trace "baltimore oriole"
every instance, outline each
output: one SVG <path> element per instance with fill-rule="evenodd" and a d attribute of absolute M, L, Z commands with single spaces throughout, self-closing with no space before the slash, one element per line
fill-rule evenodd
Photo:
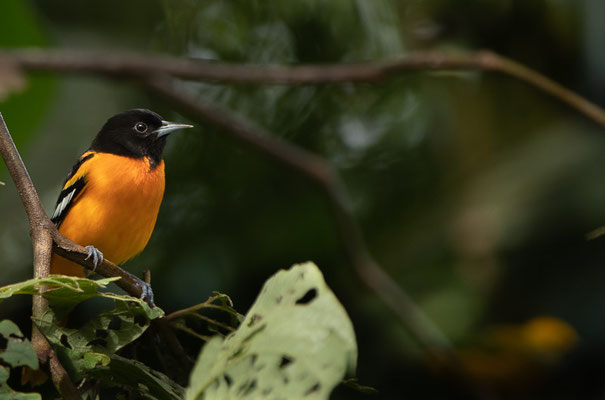
<path fill-rule="evenodd" d="M 193 126 L 164 121 L 157 113 L 143 109 L 133 109 L 110 117 L 94 139 L 90 147 L 78 160 L 68 175 L 59 196 L 52 218 L 60 233 L 75 242 L 87 248 L 95 266 L 105 258 L 119 265 L 134 257 L 144 249 L 153 231 L 165 187 L 164 163 L 162 157 L 168 133 Z M 77 276 L 84 276 L 82 267 L 53 253 L 50 273 Z"/>

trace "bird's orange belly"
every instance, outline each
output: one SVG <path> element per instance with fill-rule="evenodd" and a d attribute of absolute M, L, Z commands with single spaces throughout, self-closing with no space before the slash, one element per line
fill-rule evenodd
<path fill-rule="evenodd" d="M 164 191 L 164 166 L 163 161 L 152 170 L 147 160 L 138 160 L 106 153 L 98 153 L 91 159 L 86 179 L 87 183 L 63 221 L 59 229 L 62 234 L 82 246 L 92 245 L 103 253 L 105 258 L 119 265 L 135 256 L 143 250 L 149 240 L 154 228 Z M 82 267 L 54 254 L 51 266 L 51 273 L 83 276 Z"/>

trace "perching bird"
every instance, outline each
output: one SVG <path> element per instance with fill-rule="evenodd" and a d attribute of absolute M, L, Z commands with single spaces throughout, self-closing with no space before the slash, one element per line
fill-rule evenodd
<path fill-rule="evenodd" d="M 164 121 L 158 114 L 146 109 L 134 109 L 117 114 L 108 119 L 93 141 L 89 149 L 78 160 L 67 177 L 51 218 L 63 235 L 86 248 L 96 267 L 105 258 L 119 265 L 134 257 L 144 249 L 153 231 L 165 187 L 164 162 L 161 158 L 169 132 L 193 126 Z M 84 276 L 82 267 L 53 253 L 50 270 L 52 274 Z"/>

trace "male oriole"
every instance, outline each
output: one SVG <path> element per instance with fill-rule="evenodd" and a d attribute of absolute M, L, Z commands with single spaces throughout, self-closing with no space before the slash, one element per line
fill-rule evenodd
<path fill-rule="evenodd" d="M 164 121 L 157 113 L 143 109 L 133 109 L 110 117 L 94 139 L 90 147 L 78 160 L 68 175 L 59 196 L 52 218 L 60 233 L 75 242 L 86 247 L 96 267 L 105 258 L 119 265 L 134 257 L 144 249 L 153 231 L 165 187 L 164 164 L 162 156 L 168 134 L 173 131 L 193 126 Z M 82 267 L 53 253 L 50 270 L 52 274 L 84 276 Z"/>

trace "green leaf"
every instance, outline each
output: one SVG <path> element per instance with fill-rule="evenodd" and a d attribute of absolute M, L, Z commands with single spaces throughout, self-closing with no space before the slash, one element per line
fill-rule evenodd
<path fill-rule="evenodd" d="M 61 344 L 76 352 L 96 352 L 110 355 L 129 343 L 135 340 L 146 330 L 150 323 L 149 319 L 145 317 L 145 313 L 139 308 L 124 302 L 116 302 L 116 306 L 113 310 L 101 313 L 92 318 L 79 329 L 72 329 L 61 326 L 55 314 L 49 309 L 41 318 L 31 318 L 52 343 Z"/>
<path fill-rule="evenodd" d="M 110 361 L 110 357 L 105 354 L 88 352 L 83 355 L 82 359 L 82 363 L 81 367 L 82 369 L 91 370 L 98 367 L 107 366 Z"/>
<path fill-rule="evenodd" d="M 27 366 L 33 369 L 38 369 L 38 361 L 34 350 L 31 344 L 23 335 L 16 324 L 8 320 L 0 321 L 0 334 L 7 342 L 6 349 L 0 349 L 0 359 L 12 367 Z M 7 381 L 10 375 L 10 370 L 6 367 L 0 365 L 0 398 L 10 400 L 41 400 L 40 394 L 34 393 L 23 393 L 17 392 L 8 386 Z"/>
<path fill-rule="evenodd" d="M 55 347 L 60 354 L 64 365 L 72 377 L 78 380 L 82 379 L 89 370 L 108 365 L 110 356 L 126 345 L 132 342 L 142 335 L 149 326 L 150 320 L 141 306 L 137 303 L 117 300 L 113 310 L 101 313 L 93 317 L 78 329 L 71 329 L 59 324 L 59 320 L 50 308 L 41 318 L 32 318 L 33 321 Z"/>
<path fill-rule="evenodd" d="M 202 399 L 207 400 L 215 399 L 290 398 L 327 399 L 333 388 L 341 381 L 345 374 L 354 372 L 356 366 L 357 350 L 354 332 L 346 312 L 326 284 L 320 271 L 312 262 L 294 266 L 288 271 L 280 271 L 266 282 L 260 294 L 238 330 L 226 338 L 214 337 L 206 344 L 195 365 L 186 394 L 186 400 Z"/>
<path fill-rule="evenodd" d="M 48 299 L 50 307 L 42 316 L 32 320 L 55 347 L 70 375 L 77 379 L 83 378 L 88 370 L 109 365 L 109 356 L 138 338 L 149 326 L 150 320 L 164 315 L 164 311 L 157 307 L 151 308 L 146 302 L 131 296 L 100 291 L 119 278 L 107 278 L 98 280 L 58 275 L 52 275 L 47 278 L 37 278 L 0 288 L 0 300 L 19 294 L 38 294 L 40 287 L 47 286 L 47 290 L 43 292 L 43 296 Z M 95 297 L 109 299 L 115 302 L 114 309 L 94 316 L 78 329 L 67 328 L 59 322 L 79 303 Z"/>
<path fill-rule="evenodd" d="M 3 350 L 0 349 L 0 359 L 13 367 L 22 366 L 27 366 L 33 369 L 39 369 L 38 360 L 35 352 L 31 344 L 23 335 L 15 323 L 9 320 L 0 321 L 0 334 L 7 342 L 6 348 Z"/>
<path fill-rule="evenodd" d="M 128 386 L 136 388 L 139 393 L 149 398 L 164 400 L 182 400 L 184 393 L 184 388 L 174 382 L 169 378 L 163 374 L 151 369 L 142 363 L 137 361 L 124 358 L 116 355 L 112 355 L 109 365 L 91 370 L 90 376 L 103 381 L 111 385 Z"/>
<path fill-rule="evenodd" d="M 158 307 L 151 308 L 145 301 L 128 295 L 120 295 L 108 292 L 99 291 L 106 288 L 108 284 L 121 278 L 105 278 L 97 280 L 61 275 L 51 275 L 47 278 L 35 278 L 22 282 L 17 283 L 0 288 L 0 300 L 8 298 L 15 294 L 27 294 L 31 295 L 38 294 L 38 290 L 43 285 L 51 288 L 44 292 L 43 296 L 48 299 L 59 320 L 70 312 L 75 306 L 81 302 L 94 297 L 99 297 L 117 300 L 118 302 L 134 304 L 142 310 L 149 319 L 153 319 L 158 318 L 164 315 L 163 310 Z"/>
<path fill-rule="evenodd" d="M 41 400 L 41 396 L 37 393 L 21 393 L 15 391 L 7 385 L 7 381 L 10 375 L 10 372 L 8 368 L 0 366 L 0 398 L 4 400 Z"/>

